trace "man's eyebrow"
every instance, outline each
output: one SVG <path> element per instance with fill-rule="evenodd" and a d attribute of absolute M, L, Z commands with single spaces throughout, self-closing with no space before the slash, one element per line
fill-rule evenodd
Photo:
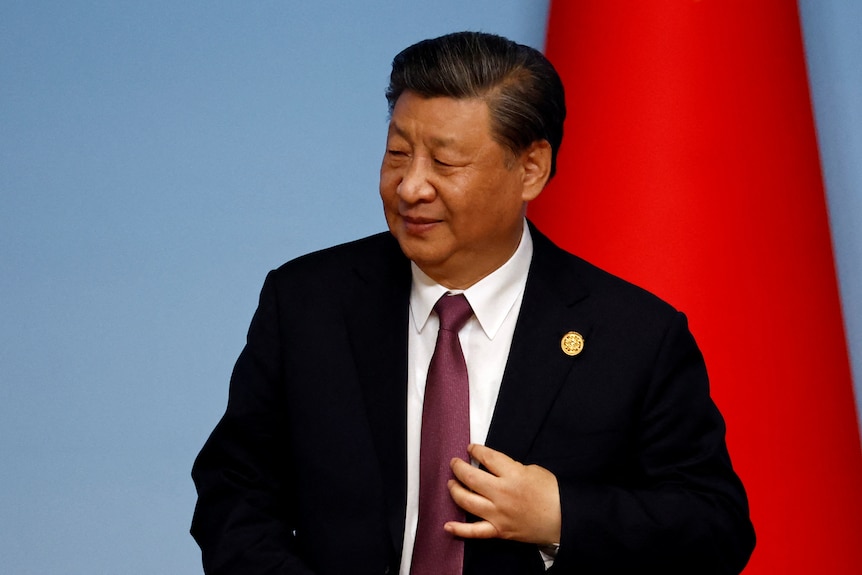
<path fill-rule="evenodd" d="M 448 147 L 453 146 L 456 142 L 455 138 L 434 137 L 430 139 L 430 143 L 435 147 Z M 406 131 L 399 126 L 396 122 L 390 120 L 390 130 L 399 136 L 405 139 L 409 139 L 409 136 Z"/>
<path fill-rule="evenodd" d="M 397 135 L 402 137 L 406 139 L 407 135 L 405 131 L 394 121 L 390 121 L 389 128 L 389 132 L 393 132 Z"/>

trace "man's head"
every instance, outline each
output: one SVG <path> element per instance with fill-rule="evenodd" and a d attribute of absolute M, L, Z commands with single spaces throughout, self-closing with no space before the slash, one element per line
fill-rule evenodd
<path fill-rule="evenodd" d="M 402 92 L 410 91 L 426 98 L 441 96 L 458 99 L 479 98 L 487 103 L 491 115 L 493 135 L 500 144 L 516 155 L 538 140 L 545 140 L 551 145 L 552 157 L 550 177 L 555 174 L 557 154 L 563 137 L 563 125 L 566 113 L 563 85 L 556 71 L 543 54 L 533 48 L 513 42 L 501 36 L 477 32 L 460 32 L 418 42 L 399 53 L 393 60 L 389 85 L 386 91 L 390 114 Z"/>
<path fill-rule="evenodd" d="M 537 51 L 490 34 L 460 33 L 418 43 L 396 56 L 387 95 L 391 112 L 386 151 L 381 167 L 380 190 L 387 222 L 405 254 L 435 281 L 451 288 L 467 288 L 503 265 L 519 245 L 527 203 L 539 195 L 553 172 L 554 157 L 561 138 L 564 109 L 562 86 L 551 65 Z"/>

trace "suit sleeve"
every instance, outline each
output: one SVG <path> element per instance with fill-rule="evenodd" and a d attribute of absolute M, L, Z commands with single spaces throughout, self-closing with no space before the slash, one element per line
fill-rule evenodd
<path fill-rule="evenodd" d="M 211 575 L 268 574 L 272 575 L 301 574 L 307 575 L 312 573 L 295 552 L 293 516 L 290 501 L 291 480 L 285 453 L 287 442 L 285 427 L 278 417 L 284 398 L 280 396 L 282 371 L 279 358 L 278 305 L 271 272 L 262 289 L 259 305 L 251 323 L 246 345 L 237 361 L 231 379 L 227 410 L 196 459 L 191 473 L 199 495 L 190 531 L 202 549 L 204 572 Z"/>
<path fill-rule="evenodd" d="M 723 419 L 710 398 L 706 367 L 683 315 L 676 313 L 664 337 L 649 376 L 633 441 L 632 465 L 637 477 L 627 484 L 605 484 L 560 480 L 562 515 L 562 532 L 560 549 L 550 573 L 660 573 L 737 574 L 742 571 L 754 547 L 754 532 L 749 519 L 747 499 L 743 488 L 732 468 L 725 444 Z"/>

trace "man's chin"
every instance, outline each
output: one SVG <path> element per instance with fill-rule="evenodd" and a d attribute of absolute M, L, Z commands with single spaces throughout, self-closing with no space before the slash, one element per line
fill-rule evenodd
<path fill-rule="evenodd" d="M 441 257 L 441 251 L 439 248 L 439 244 L 411 236 L 395 235 L 400 247 L 405 256 L 416 264 L 421 269 L 426 272 L 436 269 L 444 258 Z"/>

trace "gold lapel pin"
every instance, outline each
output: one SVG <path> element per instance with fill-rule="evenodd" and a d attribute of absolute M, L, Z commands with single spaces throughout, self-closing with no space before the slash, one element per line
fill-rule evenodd
<path fill-rule="evenodd" d="M 585 341 L 583 337 L 579 332 L 571 331 L 564 335 L 561 341 L 561 348 L 564 353 L 569 356 L 577 356 L 583 350 Z"/>

